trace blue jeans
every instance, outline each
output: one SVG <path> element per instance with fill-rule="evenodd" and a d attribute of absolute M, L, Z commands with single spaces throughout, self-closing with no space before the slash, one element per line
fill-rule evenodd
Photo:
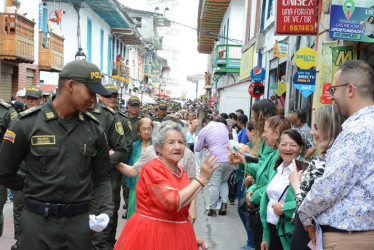
<path fill-rule="evenodd" d="M 248 216 L 240 212 L 239 207 L 239 201 L 241 197 L 246 190 L 246 189 L 245 185 L 242 185 L 243 181 L 244 180 L 240 180 L 238 181 L 237 182 L 237 194 L 238 202 L 237 211 L 245 229 L 247 234 L 248 239 L 247 240 L 247 245 L 251 247 L 254 247 L 254 238 L 253 233 L 250 229 L 248 223 Z"/>

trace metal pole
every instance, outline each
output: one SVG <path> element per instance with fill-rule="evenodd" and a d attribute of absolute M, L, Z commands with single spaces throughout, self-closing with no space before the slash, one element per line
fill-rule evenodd
<path fill-rule="evenodd" d="M 197 79 L 196 84 L 196 101 L 198 98 L 198 85 L 199 83 Z"/>

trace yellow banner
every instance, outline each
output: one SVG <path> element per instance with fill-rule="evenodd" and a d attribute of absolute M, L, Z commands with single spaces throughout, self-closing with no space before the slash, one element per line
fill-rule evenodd
<path fill-rule="evenodd" d="M 253 61 L 254 49 L 254 45 L 247 50 L 247 51 L 242 54 L 241 59 L 240 73 L 239 80 L 242 80 L 247 78 L 250 77 L 251 71 L 253 67 Z"/>

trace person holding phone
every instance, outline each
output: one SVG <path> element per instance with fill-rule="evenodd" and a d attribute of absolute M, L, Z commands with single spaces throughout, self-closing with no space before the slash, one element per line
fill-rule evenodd
<path fill-rule="evenodd" d="M 279 153 L 279 156 L 274 165 L 274 170 L 275 170 L 269 178 L 269 182 L 265 192 L 261 199 L 260 208 L 260 216 L 263 228 L 263 234 L 261 246 L 261 250 L 266 250 L 270 249 L 275 250 L 286 250 L 290 249 L 291 235 L 295 226 L 291 222 L 291 218 L 296 208 L 295 194 L 293 190 L 290 186 L 289 175 L 296 167 L 295 159 L 302 159 L 301 155 L 300 155 L 305 145 L 299 132 L 292 129 L 287 129 L 281 133 L 277 144 Z"/>
<path fill-rule="evenodd" d="M 310 163 L 307 169 L 302 172 L 299 170 L 292 171 L 289 177 L 290 182 L 296 195 L 296 199 L 297 207 L 299 207 L 310 190 L 316 179 L 322 176 L 325 168 L 326 156 L 327 151 L 331 146 L 341 131 L 341 126 L 345 119 L 336 113 L 336 105 L 327 105 L 316 111 L 314 115 L 314 120 L 311 131 L 311 135 L 314 137 L 319 153 Z M 309 250 L 308 244 L 310 240 L 307 231 L 305 231 L 296 211 L 294 217 L 295 227 L 291 242 L 291 249 L 296 250 Z"/>

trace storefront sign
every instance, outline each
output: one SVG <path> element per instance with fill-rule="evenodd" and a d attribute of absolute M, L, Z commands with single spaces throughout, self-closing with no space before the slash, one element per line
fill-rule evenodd
<path fill-rule="evenodd" d="M 277 0 L 277 7 L 276 30 L 276 34 L 316 34 L 317 18 L 317 6 L 318 0 Z"/>
<path fill-rule="evenodd" d="M 317 51 L 314 50 L 308 47 L 304 47 L 300 49 L 295 53 L 295 62 L 298 67 L 302 69 L 309 69 L 315 66 L 316 66 L 317 60 Z"/>
<path fill-rule="evenodd" d="M 322 96 L 320 98 L 320 103 L 323 104 L 327 105 L 328 104 L 332 104 L 332 101 L 331 96 L 329 91 L 329 87 L 333 86 L 332 85 L 331 83 L 324 83 L 323 86 L 322 92 Z"/>
<path fill-rule="evenodd" d="M 279 41 L 281 42 L 277 42 L 273 47 L 273 57 L 277 57 L 279 58 L 286 57 L 288 54 L 288 44 L 287 42 Z"/>
<path fill-rule="evenodd" d="M 330 24 L 330 28 L 329 35 L 331 39 L 348 40 L 353 41 L 370 42 L 374 42 L 374 8 L 367 8 L 359 7 L 355 6 L 355 1 L 351 0 L 347 0 L 341 5 L 331 5 Z"/>
<path fill-rule="evenodd" d="M 265 69 L 257 66 L 253 68 L 251 72 L 251 77 L 252 81 L 256 82 L 260 82 L 264 80 L 265 78 Z"/>
<path fill-rule="evenodd" d="M 357 50 L 355 47 L 351 46 L 331 46 L 332 56 L 332 74 L 333 78 L 340 65 L 345 63 L 348 60 L 356 60 L 357 58 Z"/>
<path fill-rule="evenodd" d="M 253 46 L 243 53 L 241 57 L 240 72 L 239 80 L 243 80 L 250 77 L 251 75 L 251 70 L 253 67 L 253 60 L 254 50 L 254 46 Z"/>
<path fill-rule="evenodd" d="M 281 96 L 282 96 L 282 94 L 286 92 L 287 87 L 287 83 L 284 81 L 279 81 L 272 84 L 272 86 L 270 88 L 276 95 Z"/>
<path fill-rule="evenodd" d="M 297 72 L 296 72 L 293 79 L 293 83 L 296 88 L 300 91 L 305 98 L 307 97 L 315 91 L 316 74 L 316 70 L 301 70 Z"/>
<path fill-rule="evenodd" d="M 260 82 L 254 82 L 252 83 L 251 83 L 248 89 L 249 94 L 253 97 L 256 98 L 257 98 L 261 97 L 264 93 L 264 85 Z"/>

